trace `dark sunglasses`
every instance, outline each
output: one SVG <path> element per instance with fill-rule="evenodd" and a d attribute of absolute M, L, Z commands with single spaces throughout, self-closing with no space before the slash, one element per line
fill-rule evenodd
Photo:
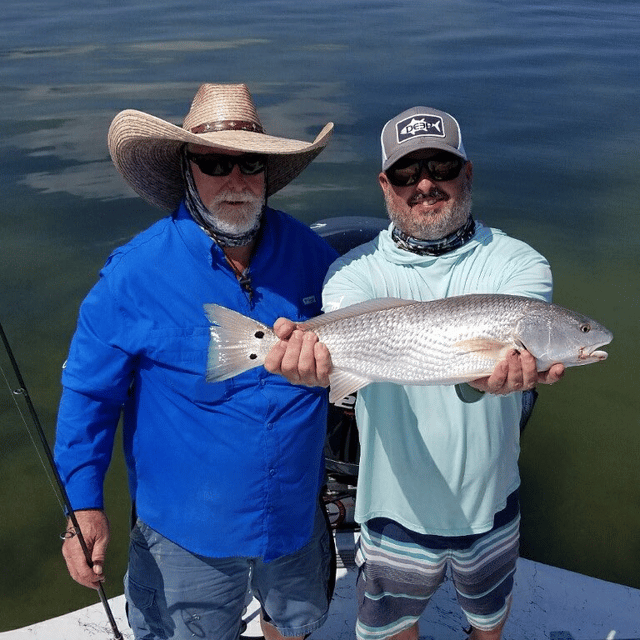
<path fill-rule="evenodd" d="M 217 177 L 229 176 L 236 164 L 243 175 L 255 175 L 265 171 L 267 163 L 267 156 L 258 154 L 244 154 L 236 156 L 211 154 L 201 154 L 187 153 L 187 158 L 198 166 L 201 172 L 207 175 Z"/>
<path fill-rule="evenodd" d="M 395 163 L 385 172 L 391 184 L 398 187 L 409 186 L 417 183 L 420 179 L 422 171 L 425 171 L 430 179 L 437 182 L 444 181 L 448 181 L 457 178 L 465 162 L 462 158 L 451 154 L 444 153 L 424 159 L 404 158 Z"/>

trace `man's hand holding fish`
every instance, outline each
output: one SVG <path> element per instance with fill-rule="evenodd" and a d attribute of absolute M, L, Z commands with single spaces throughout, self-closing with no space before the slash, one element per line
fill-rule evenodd
<path fill-rule="evenodd" d="M 520 351 L 512 350 L 507 355 L 506 359 L 498 363 L 491 375 L 468 383 L 472 387 L 480 391 L 500 395 L 505 395 L 512 392 L 532 389 L 538 384 L 553 384 L 563 377 L 565 370 L 564 365 L 558 363 L 551 366 L 549 370 L 541 372 L 537 371 L 535 357 L 526 350 Z"/>
<path fill-rule="evenodd" d="M 266 357 L 264 367 L 272 373 L 283 375 L 290 383 L 299 385 L 328 387 L 331 368 L 331 359 L 327 346 L 320 342 L 316 334 L 312 332 L 305 332 L 297 328 L 295 323 L 285 318 L 281 318 L 276 321 L 273 329 L 279 341 L 271 350 Z"/>

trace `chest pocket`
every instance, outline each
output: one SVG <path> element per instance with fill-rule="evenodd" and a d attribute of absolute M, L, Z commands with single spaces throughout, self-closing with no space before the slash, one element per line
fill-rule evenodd
<path fill-rule="evenodd" d="M 233 379 L 217 383 L 208 383 L 205 378 L 210 335 L 208 327 L 191 327 L 187 329 L 173 328 L 151 330 L 149 337 L 149 347 L 142 359 L 140 367 L 142 376 L 148 378 L 148 383 L 163 385 L 169 388 L 171 392 L 176 393 L 197 404 L 211 405 L 225 400 L 229 397 L 233 384 Z"/>

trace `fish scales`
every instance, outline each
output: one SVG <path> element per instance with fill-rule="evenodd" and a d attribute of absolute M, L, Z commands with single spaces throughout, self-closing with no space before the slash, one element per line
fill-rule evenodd
<path fill-rule="evenodd" d="M 442 383 L 452 379 L 458 380 L 462 377 L 472 379 L 491 372 L 496 364 L 496 351 L 461 351 L 457 344 L 474 338 L 502 344 L 500 351 L 518 347 L 513 335 L 513 327 L 525 308 L 523 304 L 510 299 L 496 300 L 494 296 L 477 297 L 474 307 L 451 298 L 439 304 L 410 303 L 404 306 L 342 319 L 313 329 L 330 351 L 334 366 L 347 371 L 358 372 L 365 369 L 371 378 L 407 384 L 424 384 L 431 381 Z"/>
<path fill-rule="evenodd" d="M 470 294 L 435 301 L 419 302 L 388 298 L 368 301 L 325 314 L 298 324 L 299 328 L 315 332 L 328 348 L 332 359 L 330 400 L 335 401 L 375 381 L 388 381 L 400 384 L 425 385 L 447 385 L 470 381 L 490 374 L 510 349 L 526 349 L 536 358 L 538 370 L 544 371 L 557 362 L 569 366 L 578 366 L 606 359 L 607 353 L 596 349 L 609 343 L 613 336 L 605 327 L 583 315 L 556 305 L 533 299 L 503 294 Z M 205 306 L 205 312 L 212 324 L 206 379 L 211 382 L 221 381 L 261 364 L 277 339 L 271 328 L 231 310 L 213 304 Z"/>

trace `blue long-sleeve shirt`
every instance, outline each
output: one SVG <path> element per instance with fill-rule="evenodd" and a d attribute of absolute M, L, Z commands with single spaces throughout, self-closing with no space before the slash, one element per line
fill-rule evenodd
<path fill-rule="evenodd" d="M 159 221 L 109 257 L 97 283 L 82 304 L 76 330 L 62 376 L 63 390 L 59 411 L 55 451 L 56 461 L 74 509 L 103 507 L 103 482 L 110 460 L 119 417 L 124 408 L 124 443 L 130 489 L 139 516 L 150 526 L 191 552 L 211 557 L 255 556 L 270 560 L 301 548 L 310 538 L 316 502 L 324 476 L 323 446 L 326 429 L 327 394 L 323 389 L 295 386 L 259 367 L 217 384 L 204 381 L 210 328 L 202 305 L 216 302 L 271 326 L 280 315 L 300 321 L 321 313 L 321 281 L 337 253 L 306 226 L 281 212 L 266 208 L 261 236 L 251 261 L 252 302 L 240 286 L 219 247 L 199 228 L 182 205 L 175 214 Z"/>

